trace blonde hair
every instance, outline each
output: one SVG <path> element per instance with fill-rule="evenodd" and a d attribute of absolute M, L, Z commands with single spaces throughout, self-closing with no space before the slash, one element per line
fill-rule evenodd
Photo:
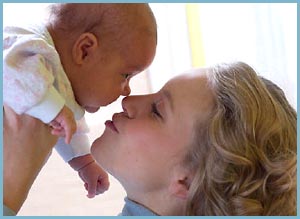
<path fill-rule="evenodd" d="M 289 104 L 282 90 L 270 81 L 258 76 L 254 70 L 245 63 L 238 62 L 229 64 L 224 64 L 213 67 L 208 75 L 208 82 L 215 96 L 215 109 L 205 123 L 197 124 L 195 135 L 195 142 L 186 158 L 193 165 L 195 176 L 190 186 L 188 202 L 186 210 L 186 215 L 296 215 L 296 139 L 297 135 L 296 124 L 296 112 Z"/>
<path fill-rule="evenodd" d="M 147 34 L 156 36 L 156 21 L 151 9 L 148 4 L 134 4 L 116 3 L 112 4 L 104 3 L 57 3 L 49 6 L 48 10 L 49 16 L 48 22 L 54 29 L 63 33 L 66 37 L 70 37 L 87 32 L 92 33 L 98 37 L 98 39 L 104 41 L 104 45 L 108 44 L 107 48 L 110 50 L 115 49 L 120 49 L 120 41 L 124 42 L 121 47 L 125 47 L 131 44 L 130 38 L 133 32 L 144 32 Z M 149 23 L 145 24 L 145 18 L 150 20 Z M 125 46 L 124 43 L 128 43 Z"/>

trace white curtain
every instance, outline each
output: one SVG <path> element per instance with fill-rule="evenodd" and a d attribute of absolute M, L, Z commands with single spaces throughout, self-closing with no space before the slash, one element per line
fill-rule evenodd
<path fill-rule="evenodd" d="M 262 75 L 276 83 L 283 89 L 292 105 L 296 108 L 297 100 L 297 29 L 297 4 L 295 3 L 227 3 L 202 3 L 194 5 L 199 8 L 199 15 L 204 51 L 206 65 L 212 65 L 220 62 L 239 61 L 243 61 L 249 64 L 253 67 Z M 150 75 L 152 86 L 154 91 L 158 90 L 168 79 L 185 70 L 191 68 L 191 56 L 186 15 L 185 4 L 150 4 L 155 14 L 158 25 L 158 44 L 157 55 L 153 63 L 150 68 Z"/>
<path fill-rule="evenodd" d="M 152 91 L 158 91 L 169 79 L 185 70 L 191 68 L 191 57 L 189 45 L 189 40 L 186 17 L 185 4 L 181 3 L 154 3 L 150 5 L 156 18 L 158 29 L 158 42 L 156 55 L 153 62 L 149 68 L 150 74 L 150 79 Z"/>

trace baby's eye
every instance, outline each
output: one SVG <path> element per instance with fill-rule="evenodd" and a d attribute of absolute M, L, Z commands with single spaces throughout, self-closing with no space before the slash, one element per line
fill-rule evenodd
<path fill-rule="evenodd" d="M 126 79 L 127 79 L 132 75 L 130 74 L 126 73 L 128 74 L 122 74 L 122 76 Z"/>

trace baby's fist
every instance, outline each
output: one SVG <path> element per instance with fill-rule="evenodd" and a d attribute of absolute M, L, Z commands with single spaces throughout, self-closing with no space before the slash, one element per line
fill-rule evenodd
<path fill-rule="evenodd" d="M 78 173 L 80 177 L 84 182 L 85 189 L 88 191 L 87 198 L 92 198 L 96 195 L 101 194 L 108 190 L 109 186 L 108 174 L 98 165 L 97 165 L 94 161 L 89 164 L 83 168 L 78 171 Z"/>
<path fill-rule="evenodd" d="M 70 144 L 71 139 L 72 135 L 76 132 L 77 127 L 73 112 L 66 106 L 65 105 L 53 121 L 51 121 L 50 125 L 52 126 L 53 130 L 52 129 L 52 134 L 57 135 L 63 137 L 65 137 L 65 140 L 66 144 Z"/>

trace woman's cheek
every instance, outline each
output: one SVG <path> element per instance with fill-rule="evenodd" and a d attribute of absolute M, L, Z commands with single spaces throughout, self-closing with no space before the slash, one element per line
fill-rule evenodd
<path fill-rule="evenodd" d="M 162 143 L 161 141 L 165 142 L 164 135 L 164 130 L 161 129 L 157 123 L 158 122 L 145 120 L 139 120 L 141 121 L 132 122 L 127 124 L 122 127 L 123 129 L 121 141 L 120 143 L 122 144 L 126 144 L 125 146 L 129 148 L 141 148 L 145 147 L 148 149 L 145 149 L 145 150 L 157 147 Z"/>

